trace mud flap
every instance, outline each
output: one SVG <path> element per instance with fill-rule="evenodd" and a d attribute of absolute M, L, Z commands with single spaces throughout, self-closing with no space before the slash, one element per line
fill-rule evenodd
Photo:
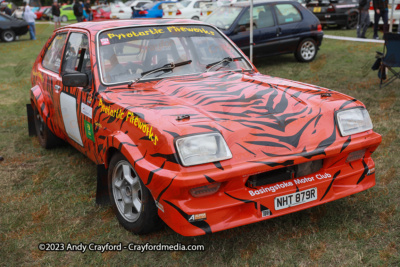
<path fill-rule="evenodd" d="M 35 136 L 37 135 L 35 126 L 34 117 L 34 112 L 31 104 L 26 104 L 27 114 L 28 128 L 29 136 Z"/>
<path fill-rule="evenodd" d="M 111 204 L 109 199 L 108 184 L 108 179 L 107 175 L 108 175 L 107 171 L 105 168 L 104 164 L 100 165 L 97 165 L 97 185 L 96 200 L 96 204 L 101 205 L 109 205 Z"/>

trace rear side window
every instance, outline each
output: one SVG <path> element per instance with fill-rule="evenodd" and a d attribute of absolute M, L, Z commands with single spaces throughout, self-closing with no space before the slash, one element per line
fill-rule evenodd
<path fill-rule="evenodd" d="M 60 33 L 62 34 L 57 34 L 52 41 L 49 47 L 48 47 L 42 62 L 43 67 L 57 73 L 59 72 L 61 61 L 62 56 L 62 52 L 65 42 L 67 34 L 65 33 Z"/>
<path fill-rule="evenodd" d="M 291 4 L 279 4 L 275 5 L 275 10 L 279 24 L 285 24 L 297 22 L 301 21 L 302 19 L 300 12 Z"/>

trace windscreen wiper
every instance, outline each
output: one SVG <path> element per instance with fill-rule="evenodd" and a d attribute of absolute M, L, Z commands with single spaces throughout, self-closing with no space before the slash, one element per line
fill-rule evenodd
<path fill-rule="evenodd" d="M 171 71 L 177 67 L 178 67 L 193 63 L 192 62 L 192 60 L 189 60 L 185 61 L 177 63 L 172 62 L 164 65 L 164 66 L 156 68 L 152 70 L 144 72 L 141 73 L 141 77 L 138 78 L 128 83 L 129 87 L 130 86 L 135 83 L 136 83 L 145 77 L 151 74 L 162 71 L 165 73 Z"/>
<path fill-rule="evenodd" d="M 207 68 L 206 72 L 210 71 L 213 68 L 221 64 L 226 63 L 225 65 L 226 65 L 231 62 L 241 60 L 244 58 L 242 57 L 238 57 L 234 58 L 230 57 L 226 57 L 221 60 L 207 65 L 206 66 L 206 70 Z"/>

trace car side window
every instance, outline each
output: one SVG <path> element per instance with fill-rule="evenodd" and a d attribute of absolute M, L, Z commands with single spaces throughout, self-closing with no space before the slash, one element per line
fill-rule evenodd
<path fill-rule="evenodd" d="M 43 59 L 42 63 L 43 67 L 54 72 L 58 73 L 60 68 L 61 60 L 62 56 L 62 52 L 65 42 L 67 35 L 67 33 L 62 33 L 56 35 L 47 49 L 47 50 Z"/>
<path fill-rule="evenodd" d="M 262 6 L 255 6 L 253 9 L 253 24 L 254 28 L 260 28 L 259 24 L 258 26 L 258 21 L 260 17 L 260 12 L 262 16 L 265 16 L 265 22 L 264 24 L 268 23 L 268 21 L 273 24 L 268 26 L 272 26 L 273 26 L 274 22 L 272 14 L 271 9 L 269 6 L 265 5 L 260 5 Z M 249 31 L 250 29 L 250 9 L 247 9 L 245 13 L 243 14 L 238 23 L 239 27 L 245 27 L 245 31 Z M 263 27 L 267 27 L 267 26 L 263 26 Z M 244 31 L 244 29 L 240 31 Z"/>
<path fill-rule="evenodd" d="M 74 72 L 79 71 L 78 67 L 81 56 L 81 54 L 85 49 L 85 53 L 83 59 L 81 71 L 90 75 L 91 71 L 90 55 L 89 48 L 89 44 L 87 35 L 82 33 L 71 33 L 67 43 L 64 55 L 62 70 L 62 72 Z"/>
<path fill-rule="evenodd" d="M 65 10 L 63 11 L 68 11 L 73 9 L 71 7 L 67 7 L 63 9 Z"/>
<path fill-rule="evenodd" d="M 285 24 L 297 22 L 301 21 L 302 19 L 300 12 L 291 4 L 279 4 L 275 5 L 275 12 L 277 16 L 278 22 L 280 24 Z"/>
<path fill-rule="evenodd" d="M 270 27 L 275 25 L 272 9 L 270 5 L 266 5 L 262 7 L 264 8 L 258 10 L 258 14 L 256 14 L 256 19 L 257 27 L 260 28 Z"/>

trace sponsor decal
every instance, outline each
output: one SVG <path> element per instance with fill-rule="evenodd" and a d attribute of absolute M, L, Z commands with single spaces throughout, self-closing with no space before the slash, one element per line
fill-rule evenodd
<path fill-rule="evenodd" d="M 88 122 L 85 119 L 84 121 L 84 128 L 85 126 L 86 137 L 94 142 L 95 142 L 93 130 L 92 124 Z"/>
<path fill-rule="evenodd" d="M 372 168 L 368 170 L 367 175 L 367 176 L 371 175 L 375 173 L 375 168 Z"/>
<path fill-rule="evenodd" d="M 126 38 L 131 38 L 144 36 L 155 35 L 163 34 L 165 33 L 165 29 L 155 28 L 151 28 L 153 29 L 149 29 L 142 31 L 132 31 L 125 33 L 109 33 L 107 34 L 108 38 L 106 38 L 100 39 L 102 45 L 108 45 L 111 43 L 108 41 L 114 38 L 120 40 Z M 216 34 L 212 31 L 206 30 L 202 27 L 190 27 L 182 26 L 178 27 L 174 26 L 169 26 L 168 28 L 167 26 L 167 31 L 171 33 L 184 32 L 191 32 L 202 33 L 210 35 L 214 35 Z M 103 43 L 103 40 L 105 40 L 106 43 Z"/>
<path fill-rule="evenodd" d="M 264 210 L 262 210 L 262 217 L 266 217 L 271 215 L 271 211 L 268 209 Z"/>
<path fill-rule="evenodd" d="M 293 183 L 291 182 L 283 182 L 278 184 L 277 184 L 273 186 L 265 187 L 261 187 L 260 189 L 256 190 L 250 190 L 248 191 L 251 196 L 260 195 L 266 193 L 272 192 L 276 192 L 277 190 L 292 186 L 293 186 Z"/>
<path fill-rule="evenodd" d="M 99 107 L 101 107 L 101 112 L 103 112 L 112 117 L 114 117 L 117 119 L 125 120 L 130 123 L 132 124 L 140 130 L 151 140 L 154 145 L 157 145 L 157 141 L 159 140 L 158 136 L 152 131 L 152 126 L 142 121 L 141 120 L 135 113 L 128 111 L 125 117 L 124 115 L 125 113 L 120 109 L 112 109 L 108 106 L 104 105 L 101 98 L 99 102 Z"/>
<path fill-rule="evenodd" d="M 43 81 L 43 77 L 41 72 L 37 71 L 32 71 L 32 75 L 35 76 L 37 77 L 35 78 L 38 78 L 42 83 Z"/>
<path fill-rule="evenodd" d="M 96 122 L 95 125 L 96 127 L 103 128 L 102 124 L 101 124 L 98 122 Z"/>
<path fill-rule="evenodd" d="M 100 38 L 101 45 L 104 45 L 102 46 L 106 45 L 110 45 L 110 42 L 108 38 L 103 38 L 101 40 Z"/>
<path fill-rule="evenodd" d="M 201 221 L 206 220 L 206 213 L 203 213 L 199 214 L 195 214 L 190 216 L 188 221 L 190 222 Z"/>
<path fill-rule="evenodd" d="M 304 177 L 306 178 L 299 179 L 295 179 L 294 182 L 296 185 L 303 184 L 305 183 L 314 181 L 314 177 Z"/>
<path fill-rule="evenodd" d="M 267 193 L 274 192 L 278 191 L 277 190 L 286 188 L 291 186 L 305 184 L 305 183 L 314 182 L 315 178 L 319 180 L 323 179 L 332 178 L 332 177 L 329 173 L 325 173 L 323 174 L 318 174 L 314 176 L 301 178 L 295 178 L 292 183 L 292 181 L 279 183 L 271 186 L 266 187 L 262 186 L 262 187 L 256 190 L 250 190 L 248 191 L 251 196 L 260 195 Z"/>
<path fill-rule="evenodd" d="M 318 174 L 317 173 L 316 178 L 320 180 L 322 179 L 331 178 L 332 176 L 328 173 L 324 173 L 326 174 Z"/>
<path fill-rule="evenodd" d="M 84 103 L 82 103 L 81 108 L 81 113 L 90 118 L 91 120 L 92 118 L 92 107 L 91 107 Z"/>

